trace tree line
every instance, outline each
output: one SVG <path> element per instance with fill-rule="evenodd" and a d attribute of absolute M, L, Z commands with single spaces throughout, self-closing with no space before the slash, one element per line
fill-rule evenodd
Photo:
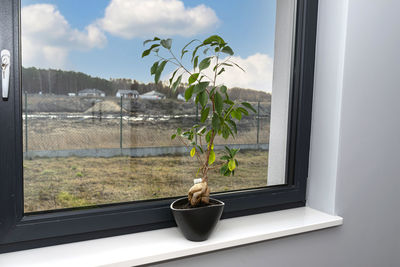
<path fill-rule="evenodd" d="M 22 91 L 31 94 L 36 94 L 41 93 L 45 94 L 66 95 L 69 93 L 77 93 L 83 89 L 92 88 L 98 89 L 104 92 L 108 96 L 115 96 L 117 91 L 121 89 L 126 90 L 136 90 L 140 95 L 154 90 L 163 93 L 169 98 L 176 98 L 179 93 L 183 94 L 185 90 L 184 84 L 178 87 L 174 94 L 168 86 L 162 83 L 149 83 L 145 84 L 133 79 L 121 78 L 113 78 L 107 79 L 91 76 L 81 72 L 59 70 L 53 69 L 41 69 L 33 67 L 26 68 L 22 66 Z M 231 92 L 232 100 L 239 99 L 247 101 L 270 101 L 271 95 L 267 93 L 249 89 L 233 88 Z"/>

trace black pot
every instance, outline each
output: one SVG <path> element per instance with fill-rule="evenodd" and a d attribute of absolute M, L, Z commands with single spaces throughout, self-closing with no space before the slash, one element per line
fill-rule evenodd
<path fill-rule="evenodd" d="M 225 204 L 221 201 L 214 199 L 210 198 L 211 205 L 207 206 L 192 208 L 175 208 L 183 205 L 188 202 L 188 198 L 184 197 L 176 200 L 170 205 L 175 221 L 183 235 L 189 240 L 194 241 L 202 241 L 207 240 L 210 235 L 218 222 L 221 216 Z"/>

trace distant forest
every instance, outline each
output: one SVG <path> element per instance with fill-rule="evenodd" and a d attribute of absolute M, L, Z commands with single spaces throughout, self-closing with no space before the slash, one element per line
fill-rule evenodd
<path fill-rule="evenodd" d="M 34 94 L 41 92 L 45 94 L 68 95 L 68 93 L 77 93 L 81 90 L 88 88 L 95 88 L 104 91 L 107 96 L 115 96 L 117 91 L 121 89 L 126 89 L 135 90 L 142 94 L 150 91 L 155 90 L 164 94 L 169 98 L 176 98 L 178 93 L 183 93 L 185 89 L 185 86 L 180 86 L 175 94 L 172 93 L 168 86 L 166 86 L 161 83 L 150 83 L 144 84 L 132 79 L 120 78 L 107 80 L 102 78 L 91 76 L 81 72 L 67 71 L 51 69 L 39 69 L 34 67 L 26 68 L 22 67 L 22 90 L 27 93 Z M 238 99 L 249 101 L 270 101 L 271 95 L 267 93 L 248 89 L 236 88 L 231 88 L 231 95 L 233 100 Z"/>

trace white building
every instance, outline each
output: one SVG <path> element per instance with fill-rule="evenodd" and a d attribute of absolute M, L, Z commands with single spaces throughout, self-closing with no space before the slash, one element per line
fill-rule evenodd
<path fill-rule="evenodd" d="M 183 94 L 178 94 L 177 96 L 177 100 L 185 101 L 185 96 L 184 98 Z"/>
<path fill-rule="evenodd" d="M 148 92 L 139 96 L 140 99 L 159 100 L 167 98 L 166 97 L 165 95 L 159 92 L 153 90 L 153 91 Z"/>
<path fill-rule="evenodd" d="M 116 97 L 120 98 L 121 97 L 126 98 L 130 98 L 135 99 L 139 98 L 139 94 L 138 91 L 134 90 L 123 90 L 121 89 L 117 91 L 116 96 Z"/>

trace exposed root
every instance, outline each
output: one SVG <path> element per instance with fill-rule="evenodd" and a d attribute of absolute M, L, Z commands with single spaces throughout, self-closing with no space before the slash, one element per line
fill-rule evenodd
<path fill-rule="evenodd" d="M 197 204 L 203 203 L 208 204 L 209 202 L 210 189 L 209 188 L 207 184 L 207 182 L 203 182 L 196 184 L 191 187 L 188 194 L 188 199 L 191 205 L 194 206 L 199 205 Z"/>

